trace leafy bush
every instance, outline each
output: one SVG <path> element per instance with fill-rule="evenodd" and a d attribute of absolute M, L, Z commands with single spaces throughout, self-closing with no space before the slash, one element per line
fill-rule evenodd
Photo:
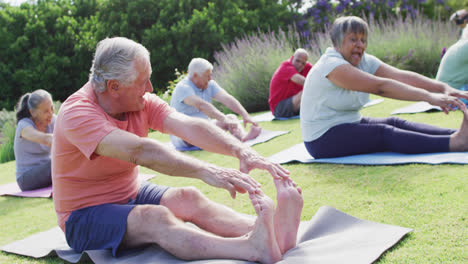
<path fill-rule="evenodd" d="M 187 76 L 187 73 L 183 71 L 182 70 L 182 74 L 176 67 L 175 72 L 176 79 L 172 81 L 169 81 L 166 87 L 166 91 L 164 93 L 160 92 L 159 91 L 158 96 L 164 100 L 168 103 L 170 103 L 171 97 L 173 92 L 175 88 L 178 83 L 179 82 Z"/>
<path fill-rule="evenodd" d="M 385 62 L 398 68 L 413 71 L 429 77 L 435 77 L 440 63 L 441 52 L 444 47 L 448 47 L 457 41 L 458 37 L 458 28 L 448 21 L 432 20 L 419 16 L 413 19 L 409 18 L 404 19 L 400 16 L 394 20 L 384 22 L 370 21 L 370 31 L 369 42 L 367 52 L 376 56 Z"/>
<path fill-rule="evenodd" d="M 15 123 L 10 122 L 7 122 L 3 125 L 2 130 L 2 142 L 0 146 L 0 163 L 2 163 L 10 161 L 15 159 L 13 147 L 14 145 L 14 140 L 16 127 Z"/>
<path fill-rule="evenodd" d="M 14 111 L 7 111 L 6 109 L 2 109 L 0 112 L 0 128 L 2 128 L 3 127 L 5 123 L 9 122 L 12 123 L 16 123 L 16 115 Z"/>
<path fill-rule="evenodd" d="M 230 44 L 222 46 L 222 51 L 215 53 L 216 63 L 213 72 L 214 79 L 225 89 L 240 101 L 247 111 L 251 112 L 268 110 L 269 85 L 272 75 L 280 63 L 291 56 L 295 48 L 303 46 L 310 52 L 309 60 L 313 65 L 331 44 L 327 29 L 324 33 L 318 32 L 304 40 L 296 30 L 293 29 L 287 33 L 281 31 L 277 33 L 259 33 L 241 38 Z M 458 39 L 458 29 L 448 21 L 430 20 L 419 15 L 413 19 L 409 17 L 405 19 L 400 16 L 393 21 L 382 22 L 372 19 L 368 21 L 370 29 L 368 40 L 367 52 L 376 56 L 385 62 L 398 68 L 413 71 L 431 77 L 435 77 L 440 61 L 440 57 L 443 47 L 448 47 Z"/>

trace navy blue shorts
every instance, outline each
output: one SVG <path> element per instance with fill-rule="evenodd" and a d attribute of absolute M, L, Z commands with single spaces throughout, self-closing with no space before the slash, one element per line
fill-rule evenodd
<path fill-rule="evenodd" d="M 117 204 L 105 204 L 83 208 L 72 212 L 65 224 L 65 234 L 68 245 L 76 251 L 80 253 L 86 250 L 108 249 L 112 249 L 112 254 L 115 257 L 126 232 L 127 218 L 130 212 L 136 205 L 143 204 L 150 204 L 159 205 L 162 196 L 169 187 L 156 185 L 145 181 L 141 185 L 139 192 L 135 200 L 130 200 L 129 203 L 123 205 Z"/>

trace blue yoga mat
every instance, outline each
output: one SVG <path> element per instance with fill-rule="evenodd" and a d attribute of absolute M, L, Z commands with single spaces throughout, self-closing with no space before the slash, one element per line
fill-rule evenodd
<path fill-rule="evenodd" d="M 304 143 L 300 143 L 275 154 L 268 158 L 273 162 L 283 164 L 292 162 L 309 163 L 327 163 L 342 164 L 365 165 L 390 165 L 416 163 L 429 164 L 435 165 L 438 164 L 468 164 L 468 152 L 429 153 L 421 154 L 406 154 L 391 152 L 383 152 L 348 156 L 342 157 L 332 158 L 314 159 L 306 150 Z"/>

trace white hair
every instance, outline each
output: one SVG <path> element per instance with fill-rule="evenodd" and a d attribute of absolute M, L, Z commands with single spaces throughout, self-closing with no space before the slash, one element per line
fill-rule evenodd
<path fill-rule="evenodd" d="M 298 48 L 294 53 L 294 57 L 295 57 L 299 55 L 303 55 L 302 54 L 307 56 L 308 57 L 309 55 L 307 51 L 308 50 L 306 50 L 302 48 Z"/>
<path fill-rule="evenodd" d="M 188 72 L 189 78 L 192 78 L 195 72 L 197 75 L 201 75 L 204 74 L 207 70 L 211 70 L 213 69 L 213 65 L 208 61 L 206 59 L 200 58 L 193 58 L 189 64 L 188 68 Z"/>
<path fill-rule="evenodd" d="M 90 74 L 89 79 L 94 88 L 97 92 L 104 92 L 106 88 L 106 82 L 109 80 L 116 80 L 120 82 L 124 85 L 128 85 L 134 82 L 137 76 L 137 74 L 134 63 L 138 59 L 142 59 L 150 61 L 149 51 L 142 45 L 132 40 L 122 37 L 115 37 L 113 38 L 106 38 L 98 43 L 94 57 L 92 66 L 90 70 Z"/>

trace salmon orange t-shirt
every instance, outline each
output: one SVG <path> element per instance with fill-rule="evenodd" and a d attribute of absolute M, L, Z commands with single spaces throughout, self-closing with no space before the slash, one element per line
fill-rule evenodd
<path fill-rule="evenodd" d="M 131 199 L 135 199 L 140 186 L 138 179 L 138 169 L 137 165 L 113 158 L 98 155 L 94 152 L 101 140 L 112 131 L 116 129 L 124 130 L 142 137 L 146 137 L 150 128 L 164 132 L 163 123 L 164 119 L 175 110 L 154 94 L 144 94 L 145 103 L 144 110 L 126 113 L 126 118 L 122 121 L 110 116 L 99 106 L 91 84 L 89 83 L 69 97 L 62 105 L 56 120 L 52 150 L 52 166 L 53 198 L 59 226 L 64 230 L 65 223 L 71 213 L 76 210 L 87 207 L 108 203 L 126 204 Z"/>

